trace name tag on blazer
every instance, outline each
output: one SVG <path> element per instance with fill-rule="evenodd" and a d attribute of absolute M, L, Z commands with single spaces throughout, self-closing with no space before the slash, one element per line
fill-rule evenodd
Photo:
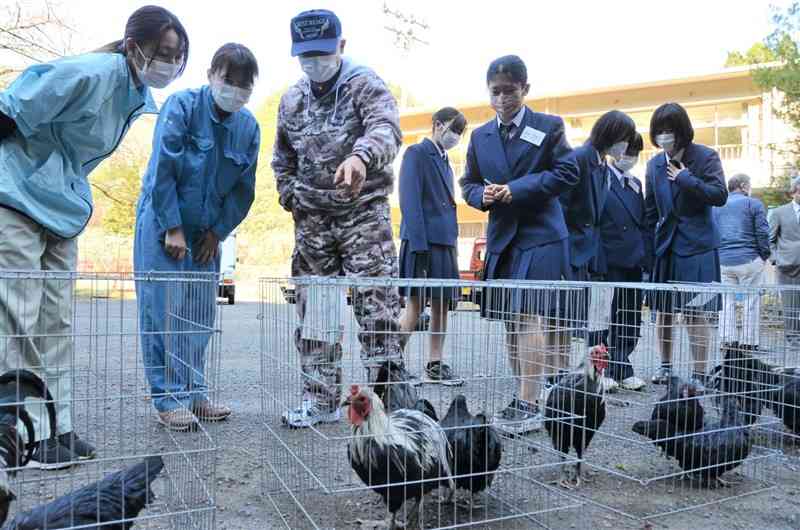
<path fill-rule="evenodd" d="M 546 133 L 526 125 L 520 136 L 521 139 L 536 146 L 540 146 L 546 135 Z"/>

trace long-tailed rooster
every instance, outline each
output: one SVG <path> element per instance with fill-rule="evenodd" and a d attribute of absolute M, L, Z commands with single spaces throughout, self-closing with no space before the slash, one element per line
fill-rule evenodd
<path fill-rule="evenodd" d="M 582 362 L 578 371 L 565 375 L 551 389 L 546 399 L 545 426 L 550 436 L 555 449 L 568 455 L 571 448 L 575 449 L 578 458 L 583 458 L 583 453 L 604 421 L 606 415 L 605 398 L 603 388 L 599 383 L 609 362 L 607 350 L 602 344 L 591 348 L 587 359 Z M 568 466 L 564 464 L 561 477 L 557 484 L 568 489 L 580 487 L 581 481 L 581 461 L 575 464 L 575 477 L 569 477 Z"/>
<path fill-rule="evenodd" d="M 409 525 L 418 521 L 421 499 L 427 493 L 441 486 L 455 488 L 450 475 L 448 442 L 439 424 L 420 410 L 398 409 L 387 415 L 383 403 L 376 394 L 367 389 L 352 384 L 348 401 L 348 418 L 352 426 L 353 437 L 348 446 L 349 460 L 353 469 L 364 483 L 381 496 L 390 513 L 386 521 L 370 522 L 374 527 L 380 524 L 392 529 L 397 528 L 397 513 L 407 500 L 414 500 L 415 504 L 411 511 Z"/>

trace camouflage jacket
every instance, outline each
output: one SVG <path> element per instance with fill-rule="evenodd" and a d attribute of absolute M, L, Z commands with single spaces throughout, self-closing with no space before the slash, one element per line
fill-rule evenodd
<path fill-rule="evenodd" d="M 288 211 L 299 210 L 325 212 L 334 215 L 342 215 L 377 198 L 386 197 L 391 193 L 393 185 L 392 163 L 402 142 L 396 101 L 383 81 L 370 69 L 355 65 L 345 58 L 339 78 L 328 93 L 318 99 L 312 94 L 309 81 L 305 76 L 283 95 L 278 111 L 277 130 L 272 162 L 281 206 Z M 359 195 L 354 197 L 334 185 L 335 172 L 339 165 L 353 153 L 368 161 L 366 181 Z"/>

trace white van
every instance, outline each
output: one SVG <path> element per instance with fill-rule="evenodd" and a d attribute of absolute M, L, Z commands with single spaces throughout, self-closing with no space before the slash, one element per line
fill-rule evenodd
<path fill-rule="evenodd" d="M 218 292 L 218 297 L 227 299 L 228 303 L 232 306 L 235 302 L 235 281 L 234 277 L 237 260 L 236 233 L 234 230 L 220 245 L 220 280 Z"/>

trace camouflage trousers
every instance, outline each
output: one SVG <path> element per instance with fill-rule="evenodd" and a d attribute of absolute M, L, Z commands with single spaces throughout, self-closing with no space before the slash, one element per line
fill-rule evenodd
<path fill-rule="evenodd" d="M 382 198 L 353 211 L 351 215 L 333 216 L 322 213 L 295 213 L 295 248 L 292 258 L 292 276 L 397 277 L 398 271 L 396 252 L 392 237 L 389 203 Z M 388 360 L 402 362 L 402 348 L 399 322 L 400 302 L 397 288 L 377 286 L 360 287 L 351 294 L 353 311 L 360 328 L 358 337 L 361 347 L 361 360 L 367 372 L 367 381 L 373 382 L 379 365 Z M 331 407 L 337 407 L 341 396 L 342 370 L 342 345 L 301 338 L 300 325 L 295 332 L 296 346 L 299 352 L 304 382 L 304 396 Z M 298 286 L 296 293 L 296 308 L 301 326 L 306 313 L 307 289 Z"/>

